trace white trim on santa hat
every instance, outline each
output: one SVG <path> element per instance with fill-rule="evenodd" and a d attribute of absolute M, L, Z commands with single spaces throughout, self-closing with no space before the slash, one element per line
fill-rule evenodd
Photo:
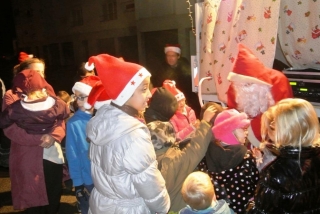
<path fill-rule="evenodd" d="M 132 96 L 136 89 L 146 77 L 151 76 L 151 74 L 143 67 L 138 71 L 137 71 L 133 77 L 128 82 L 124 88 L 115 100 L 112 100 L 112 102 L 120 106 L 121 106 L 126 103 L 125 102 L 129 100 L 130 97 Z"/>
<path fill-rule="evenodd" d="M 165 47 L 164 52 L 167 53 L 168 51 L 172 51 L 176 53 L 181 54 L 181 49 L 179 47 L 169 46 L 167 47 Z"/>
<path fill-rule="evenodd" d="M 243 75 L 232 72 L 229 72 L 227 79 L 230 81 L 239 82 L 249 83 L 253 83 L 263 85 L 268 85 L 266 86 L 272 87 L 272 85 L 268 83 L 258 79 L 254 77 L 248 76 Z"/>
<path fill-rule="evenodd" d="M 174 96 L 176 97 L 177 101 L 179 101 L 185 98 L 184 94 L 180 91 L 179 93 Z"/>
<path fill-rule="evenodd" d="M 75 89 L 76 90 L 85 95 L 89 95 L 92 88 L 92 87 L 84 83 L 80 82 L 76 82 L 72 89 L 73 93 L 75 93 Z"/>

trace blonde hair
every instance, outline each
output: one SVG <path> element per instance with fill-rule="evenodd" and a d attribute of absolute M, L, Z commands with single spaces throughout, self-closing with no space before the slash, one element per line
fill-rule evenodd
<path fill-rule="evenodd" d="M 185 180 L 182 186 L 181 193 L 184 200 L 192 209 L 201 210 L 207 209 L 212 203 L 212 201 L 214 198 L 215 194 L 212 182 L 211 182 L 210 178 L 207 174 L 200 171 L 199 171 L 189 174 L 189 175 Z"/>
<path fill-rule="evenodd" d="M 72 99 L 68 92 L 61 90 L 63 91 L 58 91 L 57 96 L 66 103 L 73 101 L 72 100 Z"/>
<path fill-rule="evenodd" d="M 35 100 L 47 97 L 48 95 L 46 91 L 46 90 L 39 89 L 39 90 L 32 91 L 27 93 L 28 100 Z"/>
<path fill-rule="evenodd" d="M 307 101 L 302 99 L 296 98 L 289 98 L 280 101 L 274 106 L 270 107 L 262 116 L 261 127 L 262 140 L 264 141 L 268 140 L 268 134 L 274 132 L 274 141 L 276 147 L 290 146 L 298 148 L 305 147 L 314 146 L 319 143 L 319 123 L 317 115 L 312 105 Z"/>

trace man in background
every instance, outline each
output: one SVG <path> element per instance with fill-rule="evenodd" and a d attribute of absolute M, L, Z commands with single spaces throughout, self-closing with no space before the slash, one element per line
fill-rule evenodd
<path fill-rule="evenodd" d="M 164 48 L 165 57 L 165 61 L 159 68 L 156 73 L 152 74 L 151 81 L 154 87 L 161 87 L 164 81 L 168 79 L 175 81 L 176 87 L 180 89 L 184 94 L 188 103 L 187 103 L 195 112 L 197 117 L 199 117 L 200 109 L 201 109 L 197 94 L 192 91 L 192 79 L 191 66 L 189 61 L 185 58 L 181 56 L 181 48 L 179 44 L 167 44 Z"/>

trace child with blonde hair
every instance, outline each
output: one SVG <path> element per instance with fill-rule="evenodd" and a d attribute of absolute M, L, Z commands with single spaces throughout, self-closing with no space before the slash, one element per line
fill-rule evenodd
<path fill-rule="evenodd" d="M 21 91 L 21 100 L 16 101 L 10 105 L 1 113 L 0 128 L 6 128 L 15 123 L 20 127 L 26 130 L 27 133 L 32 134 L 49 134 L 57 125 L 57 121 L 67 119 L 70 112 L 65 103 L 61 99 L 57 98 L 52 88 L 38 72 L 34 70 L 27 69 L 17 74 L 13 80 L 13 88 L 16 93 Z"/>
<path fill-rule="evenodd" d="M 198 213 L 205 214 L 211 214 L 215 213 L 224 214 L 234 214 L 233 210 L 229 208 L 229 207 L 225 200 L 221 199 L 222 200 L 217 200 L 215 194 L 214 188 L 209 176 L 206 173 L 199 171 L 190 174 L 185 180 L 182 187 L 181 192 L 183 198 L 187 205 L 188 206 L 184 208 L 178 213 L 183 214 L 194 214 Z"/>
<path fill-rule="evenodd" d="M 262 144 L 266 144 L 266 149 L 270 150 L 277 158 L 263 169 L 254 196 L 253 207 L 250 207 L 249 213 L 319 213 L 320 209 L 320 155 L 319 132 L 319 124 L 318 117 L 314 108 L 308 101 L 296 98 L 288 98 L 280 101 L 274 106 L 270 107 L 262 116 L 262 124 L 261 131 L 263 142 Z"/>

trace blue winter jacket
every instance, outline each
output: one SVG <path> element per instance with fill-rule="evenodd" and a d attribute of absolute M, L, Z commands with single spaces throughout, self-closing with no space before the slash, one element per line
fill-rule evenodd
<path fill-rule="evenodd" d="M 91 170 L 89 156 L 88 152 L 89 148 L 89 144 L 86 140 L 86 127 L 89 120 L 91 119 L 92 115 L 83 111 L 79 110 L 68 120 L 66 130 L 66 153 L 69 169 L 70 175 L 74 186 L 78 186 L 83 184 L 88 185 L 94 184 L 91 177 Z"/>

